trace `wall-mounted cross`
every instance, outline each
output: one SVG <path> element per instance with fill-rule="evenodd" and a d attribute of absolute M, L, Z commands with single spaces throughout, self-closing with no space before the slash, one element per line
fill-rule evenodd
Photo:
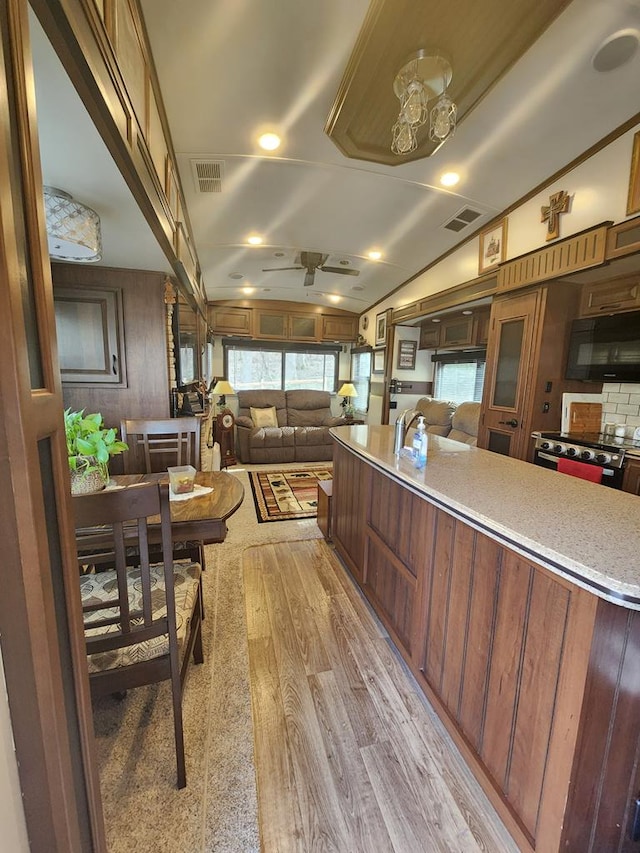
<path fill-rule="evenodd" d="M 541 222 L 547 221 L 547 232 L 546 239 L 547 241 L 555 239 L 559 237 L 560 217 L 561 214 L 568 212 L 570 201 L 570 197 L 566 191 L 560 191 L 549 196 L 549 205 L 543 205 L 541 208 Z"/>

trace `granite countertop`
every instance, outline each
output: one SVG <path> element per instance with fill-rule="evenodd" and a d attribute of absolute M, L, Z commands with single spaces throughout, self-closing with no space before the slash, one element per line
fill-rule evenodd
<path fill-rule="evenodd" d="M 603 598 L 626 607 L 640 610 L 640 499 L 636 496 L 434 435 L 429 435 L 428 461 L 425 470 L 416 470 L 409 459 L 393 455 L 394 426 L 362 426 L 332 428 L 334 439 L 414 491 L 527 557 L 532 558 L 547 568 Z"/>

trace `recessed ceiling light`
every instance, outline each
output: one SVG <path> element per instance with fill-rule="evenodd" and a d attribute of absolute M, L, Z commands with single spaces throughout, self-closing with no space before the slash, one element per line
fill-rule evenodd
<path fill-rule="evenodd" d="M 271 288 L 262 288 L 262 292 L 268 293 L 266 292 L 271 292 Z"/>
<path fill-rule="evenodd" d="M 278 252 L 274 252 L 274 257 L 279 258 L 281 258 L 285 256 L 285 253 L 280 251 L 276 251 Z"/>
<path fill-rule="evenodd" d="M 634 29 L 624 29 L 611 35 L 603 41 L 592 59 L 592 65 L 597 72 L 606 72 L 617 69 L 633 58 L 637 51 L 640 41 L 640 33 Z"/>
<path fill-rule="evenodd" d="M 439 323 L 442 321 L 438 318 L 433 318 L 432 321 L 432 323 Z"/>
<path fill-rule="evenodd" d="M 466 309 L 468 310 L 463 310 L 462 313 L 464 315 L 472 315 L 472 310 Z"/>
<path fill-rule="evenodd" d="M 328 297 L 329 301 L 333 303 L 337 303 L 341 301 L 341 297 L 338 295 L 333 294 L 329 294 Z"/>
<path fill-rule="evenodd" d="M 376 261 L 381 259 L 382 255 L 381 251 L 377 250 L 372 250 L 367 253 L 369 254 L 368 255 L 369 259 Z"/>
<path fill-rule="evenodd" d="M 259 245 L 263 242 L 263 238 L 261 236 L 257 235 L 252 235 L 247 238 L 247 242 L 251 245 Z"/>
<path fill-rule="evenodd" d="M 241 288 L 242 293 L 246 294 L 244 295 L 249 295 L 254 293 L 255 292 L 255 288 L 250 286 L 246 286 Z"/>
<path fill-rule="evenodd" d="M 229 274 L 229 278 L 235 280 L 240 280 L 244 278 L 243 274 L 238 272 L 234 272 L 234 273 Z"/>
<path fill-rule="evenodd" d="M 339 261 L 340 265 L 346 266 L 350 265 L 350 261 L 346 259 L 342 259 Z"/>
<path fill-rule="evenodd" d="M 442 185 L 447 187 L 454 186 L 459 182 L 460 178 L 459 174 L 454 172 L 446 172 L 441 176 L 440 181 Z"/>
<path fill-rule="evenodd" d="M 352 291 L 359 292 L 364 290 L 364 287 L 361 285 L 353 285 L 351 288 Z"/>
<path fill-rule="evenodd" d="M 268 132 L 261 135 L 258 140 L 259 146 L 265 150 L 272 151 L 277 149 L 281 143 L 281 138 L 276 134 L 272 132 Z"/>

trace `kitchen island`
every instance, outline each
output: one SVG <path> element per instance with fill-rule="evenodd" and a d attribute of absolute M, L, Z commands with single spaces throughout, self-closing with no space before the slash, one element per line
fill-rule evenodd
<path fill-rule="evenodd" d="M 388 630 L 398 648 L 521 848 L 549 853 L 640 849 L 629 837 L 640 780 L 638 768 L 640 733 L 640 504 L 636 497 L 442 438 L 430 435 L 427 467 L 422 472 L 393 454 L 393 427 L 352 426 L 334 429 L 333 535 L 336 548 Z"/>

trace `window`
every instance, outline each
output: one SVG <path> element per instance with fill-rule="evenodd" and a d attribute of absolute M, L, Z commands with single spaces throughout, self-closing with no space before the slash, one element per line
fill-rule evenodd
<path fill-rule="evenodd" d="M 485 370 L 486 354 L 483 350 L 482 354 L 458 353 L 453 353 L 431 356 L 436 365 L 434 394 L 436 398 L 459 403 L 467 401 L 481 401 Z"/>
<path fill-rule="evenodd" d="M 371 361 L 372 357 L 371 350 L 367 349 L 366 351 L 353 351 L 351 357 L 351 382 L 355 387 L 358 395 L 355 401 L 355 409 L 360 412 L 366 413 L 368 411 L 370 388 L 371 366 Z"/>
<path fill-rule="evenodd" d="M 259 345 L 254 342 L 225 341 L 223 342 L 224 352 L 225 374 L 235 391 L 248 389 L 283 390 L 307 389 L 322 390 L 335 393 L 337 386 L 338 369 L 340 349 L 336 347 L 282 344 L 274 343 Z"/>

